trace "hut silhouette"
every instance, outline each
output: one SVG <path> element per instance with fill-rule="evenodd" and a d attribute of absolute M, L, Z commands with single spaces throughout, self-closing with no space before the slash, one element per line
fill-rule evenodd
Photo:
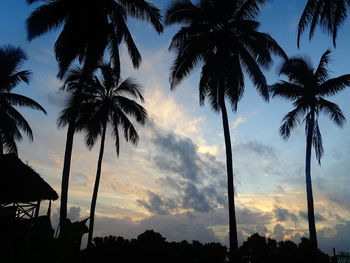
<path fill-rule="evenodd" d="M 0 156 L 0 218 L 5 219 L 23 219 L 37 217 L 39 213 L 40 205 L 41 201 L 45 200 L 49 200 L 49 201 L 58 199 L 58 196 L 55 190 L 47 183 L 29 166 L 21 161 L 16 154 L 5 154 Z"/>

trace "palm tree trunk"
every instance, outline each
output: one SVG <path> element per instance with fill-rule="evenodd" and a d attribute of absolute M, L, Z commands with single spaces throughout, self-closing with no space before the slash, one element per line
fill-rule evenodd
<path fill-rule="evenodd" d="M 103 157 L 104 149 L 105 138 L 107 123 L 106 125 L 106 121 L 103 126 L 100 149 L 98 162 L 95 182 L 92 199 L 91 204 L 90 213 L 89 224 L 88 243 L 88 247 L 91 247 L 92 243 L 93 234 L 94 220 L 95 211 L 99 186 L 101 174 L 102 161 Z"/>
<path fill-rule="evenodd" d="M 61 230 L 64 226 L 64 222 L 66 221 L 67 217 L 68 190 L 69 186 L 70 169 L 74 136 L 76 128 L 76 120 L 78 113 L 78 105 L 80 105 L 82 93 L 83 77 L 82 75 L 79 85 L 81 86 L 77 92 L 75 99 L 76 99 L 76 107 L 72 114 L 69 124 L 67 132 L 66 146 L 65 148 L 64 163 L 62 175 L 61 189 L 60 218 L 59 223 Z"/>
<path fill-rule="evenodd" d="M 230 256 L 231 260 L 237 257 L 238 253 L 237 227 L 236 222 L 234 194 L 233 170 L 232 157 L 232 152 L 230 136 L 228 117 L 224 99 L 222 97 L 221 102 L 221 109 L 223 125 L 226 153 L 227 178 L 228 188 L 228 195 L 229 217 L 229 234 Z"/>
<path fill-rule="evenodd" d="M 4 153 L 3 140 L 2 142 L 3 138 L 2 140 L 2 135 L 0 132 L 0 155 L 3 155 Z"/>
<path fill-rule="evenodd" d="M 60 210 L 60 226 L 61 230 L 64 226 L 64 223 L 67 218 L 67 208 L 68 196 L 69 178 L 70 174 L 71 158 L 72 154 L 73 142 L 75 131 L 76 126 L 75 122 L 75 118 L 72 118 L 74 119 L 70 121 L 67 132 L 66 146 L 65 148 L 64 163 L 62 175 L 61 189 Z"/>
<path fill-rule="evenodd" d="M 317 243 L 316 228 L 315 224 L 314 207 L 312 187 L 311 174 L 311 162 L 312 140 L 314 127 L 315 115 L 314 109 L 312 109 L 310 113 L 310 117 L 308 125 L 307 137 L 306 154 L 306 163 L 305 167 L 306 185 L 307 198 L 308 214 L 309 233 L 312 246 L 316 249 L 318 247 Z"/>

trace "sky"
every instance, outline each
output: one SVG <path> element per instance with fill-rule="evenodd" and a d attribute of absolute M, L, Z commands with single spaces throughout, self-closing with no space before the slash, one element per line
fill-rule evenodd
<path fill-rule="evenodd" d="M 149 119 L 145 126 L 137 126 L 140 138 L 137 148 L 122 141 L 118 159 L 115 151 L 113 138 L 110 131 L 107 137 L 95 222 L 95 235 L 119 235 L 129 238 L 135 237 L 147 229 L 154 229 L 171 241 L 193 240 L 228 243 L 228 224 L 225 152 L 221 116 L 211 111 L 209 105 L 199 106 L 198 91 L 198 69 L 176 89 L 170 92 L 169 71 L 174 55 L 168 51 L 171 38 L 178 28 L 174 26 L 166 28 L 163 34 L 159 35 L 145 22 L 130 19 L 128 24 L 143 58 L 141 67 L 137 70 L 133 69 L 127 53 L 122 47 L 122 77 L 135 77 L 143 86 Z M 277 133 L 283 116 L 293 108 L 291 102 L 272 98 L 268 104 L 260 98 L 253 85 L 246 79 L 245 92 L 236 112 L 229 112 L 230 129 L 232 140 L 237 222 L 240 242 L 255 232 L 278 240 L 289 239 L 299 243 L 301 236 L 308 236 L 306 198 L 304 173 L 305 159 L 305 134 L 303 126 L 298 127 L 286 142 Z M 55 77 L 58 69 L 53 50 L 53 46 L 60 30 L 53 31 L 30 42 L 26 40 L 25 20 L 36 5 L 28 6 L 24 0 L 1 0 L 0 5 L 0 46 L 7 44 L 22 47 L 29 59 L 21 68 L 32 70 L 30 85 L 20 85 L 13 91 L 33 98 L 47 110 L 47 115 L 25 109 L 19 109 L 31 125 L 34 135 L 33 144 L 24 139 L 19 145 L 19 157 L 34 168 L 59 194 L 65 144 L 66 128 L 57 129 L 56 118 L 65 105 L 66 94 L 59 90 L 63 82 Z M 325 151 L 321 167 L 312 155 L 312 175 L 317 230 L 320 248 L 329 253 L 333 247 L 343 251 L 350 251 L 350 178 L 349 174 L 350 166 L 350 122 L 340 129 L 324 116 L 320 116 L 319 120 Z M 348 44 L 350 40 L 349 18 L 340 29 L 336 50 L 332 45 L 331 37 L 318 30 L 311 42 L 304 34 L 299 50 L 296 44 L 296 27 L 305 1 L 273 0 L 263 7 L 258 20 L 261 24 L 260 31 L 270 33 L 289 56 L 300 55 L 308 56 L 316 65 L 327 48 L 333 49 L 330 67 L 333 77 L 349 73 L 350 67 Z M 69 193 L 69 216 L 72 221 L 88 217 L 97 163 L 99 143 L 90 151 L 84 144 L 84 134 L 76 134 L 74 142 Z M 328 99 L 338 104 L 346 116 L 350 116 L 349 88 L 339 94 Z M 275 63 L 266 74 L 268 83 L 272 84 L 279 80 L 277 70 L 280 60 L 275 57 Z M 59 200 L 53 203 L 53 224 L 57 223 Z M 163 11 L 170 1 L 152 0 Z"/>

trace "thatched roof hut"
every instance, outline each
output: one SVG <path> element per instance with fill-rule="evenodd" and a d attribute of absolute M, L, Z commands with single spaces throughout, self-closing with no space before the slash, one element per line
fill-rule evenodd
<path fill-rule="evenodd" d="M 4 155 L 0 155 L 0 204 L 13 203 L 24 203 L 35 202 L 43 200 L 55 200 L 59 197 L 55 190 L 41 178 L 39 174 L 37 173 L 30 167 L 24 163 L 14 154 L 6 154 Z"/>

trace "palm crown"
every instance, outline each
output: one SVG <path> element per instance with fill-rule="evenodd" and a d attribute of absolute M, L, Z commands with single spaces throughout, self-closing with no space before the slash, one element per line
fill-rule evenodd
<path fill-rule="evenodd" d="M 141 86 L 134 80 L 130 78 L 120 81 L 119 76 L 113 68 L 108 64 L 103 64 L 99 66 L 101 74 L 102 80 L 95 74 L 88 80 L 84 83 L 84 87 L 82 95 L 82 102 L 79 107 L 79 113 L 76 121 L 77 125 L 77 131 L 82 130 L 86 132 L 86 145 L 91 148 L 95 144 L 96 140 L 101 134 L 105 125 L 111 123 L 113 130 L 114 137 L 116 138 L 116 149 L 118 155 L 119 153 L 119 129 L 121 128 L 125 139 L 135 144 L 138 142 L 138 135 L 134 126 L 127 116 L 133 116 L 138 123 L 144 124 L 147 117 L 147 113 L 145 109 L 135 101 L 127 97 L 129 96 L 140 99 L 143 103 L 144 99 L 141 93 Z M 64 88 L 73 93 L 73 95 L 69 100 L 67 108 L 62 111 L 58 121 L 59 126 L 64 126 L 68 124 L 72 110 L 76 107 L 75 102 L 74 95 L 78 88 L 82 70 L 77 69 L 72 70 L 66 81 Z"/>
<path fill-rule="evenodd" d="M 120 67 L 118 45 L 123 42 L 126 44 L 134 66 L 139 67 L 141 60 L 141 56 L 135 44 L 127 26 L 126 21 L 128 16 L 149 21 L 158 33 L 162 32 L 163 28 L 160 22 L 161 17 L 160 12 L 155 6 L 143 0 L 56 0 L 52 1 L 38 0 L 27 0 L 27 3 L 31 4 L 35 2 L 43 2 L 44 4 L 38 7 L 30 16 L 27 20 L 28 39 L 30 40 L 62 25 L 63 28 L 55 44 L 55 52 L 60 68 L 59 77 L 63 76 L 73 61 L 78 58 L 80 62 L 84 61 L 84 66 L 90 69 L 95 67 L 102 59 L 106 48 L 109 48 L 113 63 L 116 70 Z"/>
<path fill-rule="evenodd" d="M 339 28 L 346 18 L 348 14 L 349 0 L 308 0 L 298 24 L 298 39 L 297 41 L 299 46 L 301 34 L 303 33 L 308 25 L 310 26 L 309 36 L 310 40 L 315 32 L 316 26 L 320 26 L 327 32 L 332 35 L 334 47 L 336 44 L 336 40 Z"/>
<path fill-rule="evenodd" d="M 170 47 L 177 54 L 171 69 L 170 78 L 172 88 L 176 87 L 200 62 L 205 62 L 202 71 L 200 85 L 200 101 L 202 105 L 205 98 L 208 94 L 213 110 L 219 110 L 219 94 L 224 95 L 230 100 L 232 107 L 236 109 L 237 103 L 244 93 L 244 70 L 246 72 L 257 88 L 260 94 L 267 100 L 269 96 L 266 80 L 260 68 L 267 69 L 272 63 L 271 52 L 286 57 L 283 51 L 269 34 L 258 32 L 259 23 L 253 20 L 260 11 L 260 6 L 266 1 L 225 1 L 202 0 L 195 6 L 190 0 L 172 1 L 167 11 L 165 24 L 169 25 L 177 23 L 183 25 L 173 38 Z"/>
<path fill-rule="evenodd" d="M 12 93 L 12 90 L 21 82 L 29 83 L 30 72 L 26 70 L 20 71 L 18 69 L 26 59 L 25 53 L 19 48 L 8 45 L 0 48 L 0 120 L 1 118 L 0 127 L 0 139 L 1 149 L 10 152 L 17 153 L 16 141 L 22 141 L 22 136 L 21 131 L 25 132 L 29 139 L 33 141 L 33 134 L 30 126 L 24 117 L 18 112 L 14 106 L 27 107 L 41 111 L 46 114 L 46 112 L 43 107 L 33 100 L 20 94 Z"/>
<path fill-rule="evenodd" d="M 293 101 L 294 109 L 283 118 L 283 122 L 280 128 L 280 134 L 284 139 L 288 139 L 291 132 L 300 122 L 304 118 L 306 125 L 306 132 L 311 120 L 314 119 L 313 127 L 314 127 L 312 140 L 316 153 L 316 157 L 319 163 L 323 153 L 322 140 L 318 124 L 318 117 L 321 112 L 327 115 L 336 125 L 341 126 L 345 123 L 345 118 L 339 106 L 325 99 L 326 96 L 334 95 L 346 87 L 350 85 L 350 74 L 343 75 L 335 78 L 329 78 L 329 71 L 327 68 L 331 51 L 327 50 L 321 57 L 318 67 L 315 69 L 307 58 L 299 57 L 294 57 L 286 61 L 281 67 L 279 73 L 286 76 L 290 82 L 281 81 L 271 86 L 271 90 L 274 96 L 281 97 Z M 312 114 L 317 117 L 312 118 Z"/>

